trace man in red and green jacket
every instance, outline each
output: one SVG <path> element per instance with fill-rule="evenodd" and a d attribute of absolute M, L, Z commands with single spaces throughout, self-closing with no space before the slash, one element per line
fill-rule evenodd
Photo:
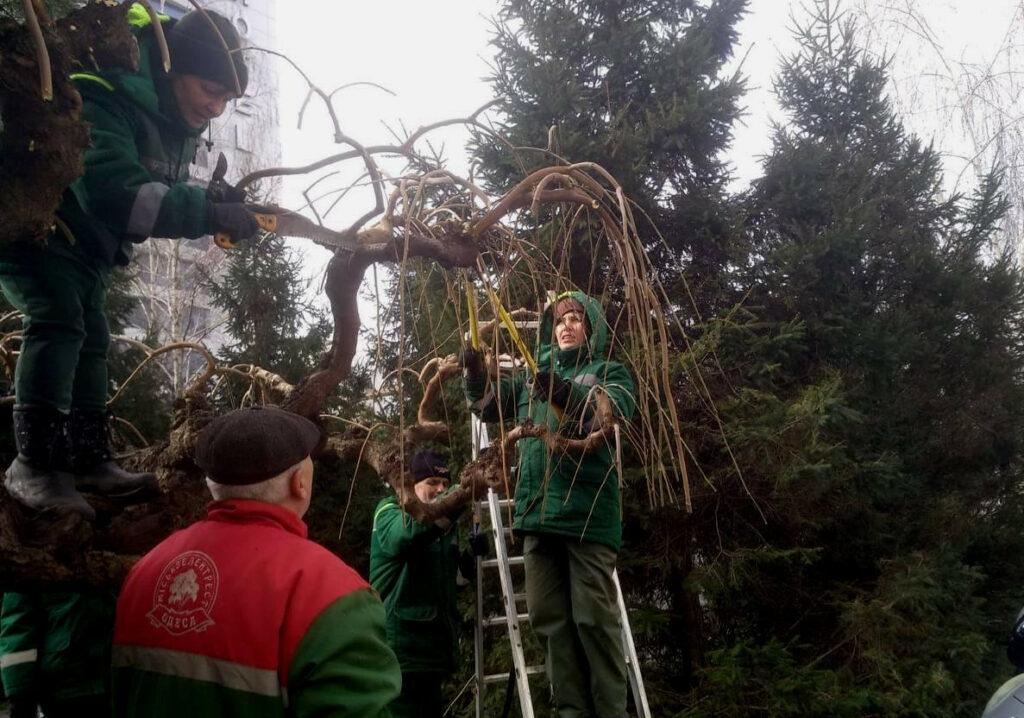
<path fill-rule="evenodd" d="M 388 707 L 400 692 L 400 665 L 386 642 L 383 605 L 365 581 L 337 557 L 308 539 L 302 518 L 310 503 L 313 469 L 310 455 L 321 438 L 317 427 L 305 419 L 273 407 L 237 410 L 215 420 L 200 434 L 195 459 L 206 472 L 214 499 L 206 518 L 166 539 L 132 568 L 118 601 L 113 651 L 114 715 L 153 718 L 189 716 L 337 716 L 341 718 L 378 718 L 390 716 Z"/>

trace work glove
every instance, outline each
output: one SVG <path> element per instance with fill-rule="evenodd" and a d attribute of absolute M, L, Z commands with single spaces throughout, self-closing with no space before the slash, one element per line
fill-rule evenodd
<path fill-rule="evenodd" d="M 479 380 L 484 378 L 486 370 L 483 352 L 466 346 L 462 351 L 459 357 L 459 363 L 465 371 L 468 378 L 472 380 Z"/>
<path fill-rule="evenodd" d="M 222 232 L 229 235 L 232 242 L 236 242 L 250 239 L 256 236 L 260 228 L 255 216 L 243 203 L 234 202 L 224 203 L 209 202 L 207 209 L 208 225 L 214 233 Z"/>
<path fill-rule="evenodd" d="M 478 532 L 470 536 L 470 547 L 473 557 L 486 557 L 489 553 L 490 549 L 486 533 L 484 532 Z"/>
<path fill-rule="evenodd" d="M 211 181 L 206 190 L 206 196 L 209 201 L 213 203 L 241 203 L 246 201 L 247 197 L 245 190 L 239 189 L 222 180 L 214 182 Z"/>
<path fill-rule="evenodd" d="M 544 371 L 538 371 L 533 379 L 533 396 L 542 401 L 551 403 L 563 408 L 567 407 L 571 397 L 571 383 L 554 374 Z"/>

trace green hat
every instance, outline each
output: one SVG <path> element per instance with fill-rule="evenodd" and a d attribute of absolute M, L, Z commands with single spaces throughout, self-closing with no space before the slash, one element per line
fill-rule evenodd
<path fill-rule="evenodd" d="M 232 91 L 236 89 L 231 65 L 237 75 L 240 90 L 244 94 L 248 80 L 248 72 L 240 51 L 241 43 L 239 36 L 231 21 L 214 11 L 206 10 L 205 15 L 198 11 L 192 11 L 176 22 L 167 34 L 167 41 L 170 52 L 172 73 L 189 74 L 217 82 Z M 225 52 L 224 43 L 231 52 Z"/>

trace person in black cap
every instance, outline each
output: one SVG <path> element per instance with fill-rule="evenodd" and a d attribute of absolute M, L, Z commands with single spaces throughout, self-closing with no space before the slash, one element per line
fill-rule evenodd
<path fill-rule="evenodd" d="M 190 716 L 351 716 L 355 718 L 384 718 L 401 685 L 398 662 L 386 641 L 382 603 L 362 578 L 336 556 L 306 538 L 307 528 L 302 519 L 311 501 L 313 474 L 312 456 L 322 436 L 313 422 L 274 407 L 236 410 L 209 423 L 198 439 L 195 460 L 207 475 L 207 483 L 214 498 L 206 518 L 164 540 L 132 568 L 118 600 L 112 662 L 114 715 L 152 718 Z"/>
<path fill-rule="evenodd" d="M 402 671 L 402 694 L 391 707 L 394 718 L 441 718 L 444 707 L 441 686 L 456 666 L 458 613 L 455 592 L 459 572 L 467 579 L 475 570 L 474 556 L 468 552 L 459 553 L 456 532 L 452 530 L 457 515 L 428 525 L 414 520 L 402 511 L 395 496 L 389 496 L 379 503 L 374 513 L 371 543 L 370 582 L 384 601 L 388 642 L 396 652 Z M 411 460 L 410 471 L 414 479 L 417 498 L 424 503 L 434 502 L 449 487 L 450 473 L 446 459 L 435 451 L 421 450 Z M 472 542 L 473 553 L 483 555 L 487 547 L 484 535 L 476 535 Z"/>
<path fill-rule="evenodd" d="M 133 245 L 150 237 L 195 238 L 225 230 L 238 240 L 256 236 L 258 224 L 239 196 L 209 198 L 205 189 L 190 182 L 189 165 L 195 158 L 198 139 L 210 120 L 223 113 L 228 102 L 245 91 L 248 75 L 238 34 L 229 20 L 211 11 L 189 13 L 180 20 L 163 22 L 170 52 L 171 72 L 164 72 L 148 13 L 138 4 L 127 13 L 140 45 L 139 70 L 103 70 L 71 76 L 83 99 L 82 118 L 88 123 L 91 143 L 84 156 L 84 174 L 65 191 L 53 232 L 44 242 L 18 241 L 0 246 L 0 287 L 11 304 L 23 314 L 23 332 L 15 379 L 14 431 L 18 453 L 6 472 L 4 484 L 11 496 L 30 510 L 70 510 L 91 519 L 95 514 L 81 492 L 99 494 L 129 503 L 147 499 L 157 488 L 154 475 L 128 473 L 112 461 L 107 422 L 107 357 L 110 335 L 104 311 L 113 266 L 128 264 Z"/>

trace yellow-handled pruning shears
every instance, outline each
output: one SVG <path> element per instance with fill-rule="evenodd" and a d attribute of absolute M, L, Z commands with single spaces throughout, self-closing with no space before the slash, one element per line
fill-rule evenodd
<path fill-rule="evenodd" d="M 497 294 L 490 285 L 484 283 L 484 287 L 495 312 L 505 328 L 532 375 L 536 376 L 539 370 L 538 364 L 520 334 L 514 320 L 502 304 Z M 476 329 L 476 306 L 471 287 L 467 280 L 467 299 L 469 307 L 471 344 L 474 340 L 479 343 L 478 329 Z M 560 422 L 565 414 L 562 409 L 554 403 L 549 403 L 551 408 Z M 473 349 L 479 348 L 474 344 Z"/>
<path fill-rule="evenodd" d="M 518 331 L 514 321 L 511 316 L 503 306 L 494 290 L 490 286 L 485 285 L 489 298 L 500 320 L 505 327 L 518 351 L 519 351 L 531 373 L 535 375 L 538 371 L 538 366 L 535 360 Z"/>

